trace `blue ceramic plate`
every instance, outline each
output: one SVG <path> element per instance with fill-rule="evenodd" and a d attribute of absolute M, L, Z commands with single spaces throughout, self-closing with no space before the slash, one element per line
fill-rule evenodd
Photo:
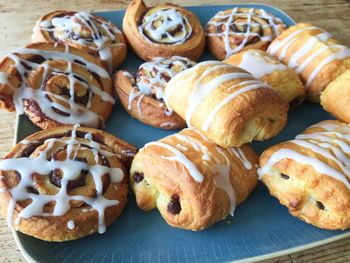
<path fill-rule="evenodd" d="M 20 233 L 14 232 L 17 243 L 26 259 L 31 262 L 162 262 L 211 262 L 234 261 L 250 261 L 267 258 L 284 254 L 329 242 L 333 240 L 342 238 L 350 233 L 346 232 L 321 230 L 291 216 L 285 207 L 279 205 L 278 201 L 269 195 L 264 185 L 259 185 L 252 195 L 236 211 L 235 218 L 228 218 L 204 231 L 198 232 L 185 231 L 168 226 L 157 210 L 145 213 L 136 207 L 134 197 L 130 194 L 129 203 L 119 219 L 108 228 L 105 234 L 101 235 L 97 234 L 75 241 L 60 243 L 45 242 Z M 147 126 L 132 118 L 122 109 L 121 105 L 117 103 L 112 114 L 107 123 L 106 130 L 139 147 L 150 141 L 156 140 L 173 133 Z M 285 140 L 290 139 L 310 125 L 324 119 L 332 118 L 320 106 L 306 103 L 290 113 L 288 125 L 278 136 L 269 141 L 252 144 L 254 148 L 259 154 L 269 146 Z M 188 8 L 199 17 L 203 25 L 218 11 L 228 9 L 234 6 L 208 6 Z M 18 123 L 16 140 L 18 141 L 37 130 L 26 117 L 20 115 Z M 288 25 L 296 24 L 287 14 L 271 6 L 243 4 L 238 6 L 262 8 L 280 18 Z M 110 11 L 97 14 L 112 21 L 121 28 L 124 11 Z M 142 61 L 129 51 L 128 58 L 123 67 L 134 72 Z M 201 60 L 213 59 L 209 54 L 205 53 Z"/>

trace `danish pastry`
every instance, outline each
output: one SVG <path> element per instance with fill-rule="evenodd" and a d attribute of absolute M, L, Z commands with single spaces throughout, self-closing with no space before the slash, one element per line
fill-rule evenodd
<path fill-rule="evenodd" d="M 196 128 L 212 141 L 223 147 L 238 147 L 253 140 L 264 140 L 270 138 L 278 133 L 284 126 L 287 120 L 288 104 L 278 93 L 269 86 L 256 79 L 248 72 L 240 68 L 217 61 L 207 61 L 199 63 L 193 67 L 181 72 L 171 79 L 165 89 L 165 100 L 170 107 L 178 114 L 186 120 L 188 126 Z"/>
<path fill-rule="evenodd" d="M 329 121 L 323 121 L 311 126 L 293 140 L 281 143 L 271 147 L 262 154 L 259 161 L 260 168 L 258 172 L 261 180 L 268 188 L 271 194 L 277 198 L 281 204 L 286 206 L 291 214 L 305 221 L 318 227 L 332 230 L 337 229 L 345 229 L 350 227 L 350 147 L 350 129 L 349 125 L 333 120 Z"/>
<path fill-rule="evenodd" d="M 25 113 L 34 124 L 43 129 L 51 128 L 59 126 L 80 124 L 84 126 L 95 127 L 102 127 L 109 116 L 115 101 L 113 97 L 113 83 L 108 73 L 99 59 L 84 51 L 65 44 L 47 42 L 30 44 L 25 48 L 19 48 L 6 55 L 0 62 L 0 106 L 10 111 L 16 110 L 19 115 Z"/>
<path fill-rule="evenodd" d="M 291 69 L 266 52 L 261 50 L 249 49 L 235 54 L 224 61 L 226 63 L 237 66 L 246 70 L 252 74 L 255 77 L 268 84 L 280 93 L 285 100 L 289 102 L 290 109 L 297 107 L 305 100 L 305 89 L 299 77 L 294 70 Z"/>
<path fill-rule="evenodd" d="M 220 148 L 194 129 L 185 129 L 179 133 L 168 136 L 156 142 L 152 142 L 145 145 L 134 158 L 130 172 L 130 181 L 132 189 L 135 194 L 138 207 L 144 210 L 148 211 L 157 207 L 164 219 L 172 226 L 195 231 L 204 229 L 228 216 L 229 214 L 233 215 L 236 206 L 245 200 L 257 184 L 257 175 L 255 166 L 257 162 L 257 156 L 249 145 L 245 145 L 240 148 Z"/>
<path fill-rule="evenodd" d="M 123 33 L 119 30 L 117 26 L 106 20 L 100 17 L 87 12 L 59 11 L 55 11 L 41 17 L 33 29 L 32 42 L 58 42 L 65 43 L 78 48 L 82 48 L 95 56 L 99 55 L 103 62 L 110 72 L 123 63 L 126 57 L 127 51 L 126 42 Z"/>
<path fill-rule="evenodd" d="M 148 61 L 156 57 L 168 57 L 176 55 L 186 57 L 192 60 L 198 60 L 204 51 L 205 41 L 205 35 L 201 23 L 195 15 L 186 9 L 177 5 L 169 4 L 163 4 L 150 8 L 146 7 L 142 0 L 135 0 L 131 2 L 126 11 L 123 22 L 123 30 L 130 45 L 136 54 L 144 60 Z"/>
<path fill-rule="evenodd" d="M 219 12 L 213 17 L 209 21 L 206 26 L 206 42 L 209 50 L 218 60 L 223 60 L 240 51 L 252 48 L 257 49 L 266 50 L 273 39 L 286 29 L 286 27 L 282 21 L 282 20 L 267 13 L 264 9 L 244 8 L 235 7 L 235 8 Z"/>
<path fill-rule="evenodd" d="M 334 80 L 329 84 L 327 85 L 326 89 L 322 92 L 320 100 L 321 100 L 321 104 L 325 110 L 329 112 L 338 119 L 346 122 L 350 124 L 350 70 L 346 70 L 346 71 Z"/>
<path fill-rule="evenodd" d="M 66 241 L 80 238 L 96 232 L 103 233 L 110 224 L 118 218 L 126 204 L 128 189 L 126 170 L 136 152 L 134 147 L 115 137 L 102 131 L 91 128 L 61 127 L 38 132 L 30 136 L 16 145 L 11 152 L 6 155 L 4 160 L 0 161 L 0 200 L 1 212 L 7 218 L 9 226 L 25 234 L 47 241 Z"/>
<path fill-rule="evenodd" d="M 350 49 L 345 46 L 341 45 L 327 32 L 322 29 L 307 23 L 299 23 L 285 31 L 276 39 L 272 42 L 268 49 L 268 52 L 293 69 L 299 74 L 306 87 L 307 97 L 311 102 L 319 102 L 321 93 L 328 84 L 347 69 L 350 69 Z"/>
<path fill-rule="evenodd" d="M 168 108 L 164 100 L 164 89 L 168 81 L 178 73 L 195 65 L 196 63 L 186 58 L 177 56 L 173 56 L 169 58 L 158 57 L 140 65 L 140 66 L 135 78 L 131 73 L 122 70 L 117 73 L 114 81 L 116 90 L 119 96 L 121 102 L 125 110 L 134 117 L 144 123 L 158 128 L 171 129 L 176 129 L 185 127 L 185 121 L 178 115 Z"/>

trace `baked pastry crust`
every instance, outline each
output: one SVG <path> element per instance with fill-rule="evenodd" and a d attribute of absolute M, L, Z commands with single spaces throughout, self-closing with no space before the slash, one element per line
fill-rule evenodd
<path fill-rule="evenodd" d="M 320 100 L 322 105 L 324 109 L 330 113 L 338 119 L 345 122 L 350 123 L 350 70 L 346 70 L 344 73 L 337 77 L 337 78 L 327 85 L 326 89 L 322 92 Z"/>
<path fill-rule="evenodd" d="M 309 223 L 321 228 L 333 230 L 338 229 L 346 229 L 350 227 L 350 174 L 349 165 L 350 155 L 345 150 L 348 146 L 350 142 L 349 138 L 350 130 L 349 125 L 333 120 L 321 122 L 311 126 L 293 140 L 281 143 L 271 147 L 264 151 L 260 158 L 259 163 L 260 168 L 258 172 L 261 180 L 268 188 L 271 194 L 277 198 L 282 205 L 286 206 L 291 214 Z"/>
<path fill-rule="evenodd" d="M 350 49 L 332 38 L 332 35 L 322 29 L 307 23 L 298 23 L 282 33 L 279 37 L 274 40 L 269 47 L 268 52 L 293 69 L 299 74 L 301 79 L 305 85 L 307 93 L 307 99 L 313 102 L 319 102 L 321 93 L 329 83 L 343 73 L 345 70 L 350 69 Z"/>
<path fill-rule="evenodd" d="M 249 145 L 245 145 L 240 148 L 232 148 L 224 149 L 214 144 L 197 131 L 189 128 L 175 134 L 171 135 L 160 140 L 145 145 L 134 158 L 130 172 L 130 181 L 139 208 L 148 211 L 157 207 L 165 220 L 172 226 L 195 231 L 204 229 L 233 213 L 235 207 L 247 198 L 257 184 L 257 175 L 256 170 L 257 156 Z"/>
<path fill-rule="evenodd" d="M 282 95 L 285 100 L 289 102 L 290 110 L 300 105 L 305 100 L 305 88 L 299 77 L 294 70 L 288 67 L 266 52 L 261 50 L 253 49 L 248 49 L 235 54 L 223 61 L 223 62 L 240 67 L 248 71 L 255 77 L 268 84 Z"/>
<path fill-rule="evenodd" d="M 25 113 L 34 124 L 43 129 L 51 128 L 60 126 L 80 124 L 84 126 L 97 127 L 102 127 L 109 116 L 115 101 L 113 97 L 113 84 L 110 76 L 99 59 L 84 51 L 64 44 L 47 42 L 30 44 L 25 48 L 19 48 L 6 55 L 0 62 L 0 106 L 10 111 L 16 110 L 19 115 Z"/>
<path fill-rule="evenodd" d="M 54 11 L 41 17 L 37 22 L 33 29 L 32 42 L 58 42 L 68 44 L 77 48 L 81 48 L 95 56 L 99 56 L 106 67 L 111 73 L 117 67 L 123 63 L 127 54 L 127 48 L 125 38 L 123 34 L 118 28 L 118 27 L 105 19 L 87 12 L 61 11 Z"/>
<path fill-rule="evenodd" d="M 156 57 L 168 57 L 176 55 L 188 58 L 192 60 L 198 60 L 204 51 L 205 43 L 205 39 L 204 30 L 198 18 L 191 12 L 184 8 L 177 5 L 169 4 L 163 4 L 148 8 L 142 0 L 134 0 L 129 5 L 126 11 L 123 21 L 123 30 L 127 39 L 129 44 L 137 55 L 144 60 L 148 61 Z"/>
<path fill-rule="evenodd" d="M 207 61 L 200 63 L 193 67 L 178 74 L 170 80 L 165 90 L 165 100 L 170 107 L 173 110 L 186 120 L 188 127 L 194 127 L 200 131 L 208 138 L 217 144 L 223 147 L 238 147 L 253 140 L 264 140 L 272 137 L 278 133 L 284 126 L 287 120 L 288 104 L 278 93 L 269 86 L 256 79 L 248 72 L 240 68 L 217 61 Z"/>
<path fill-rule="evenodd" d="M 168 108 L 168 107 L 164 101 L 164 89 L 168 81 L 178 73 L 195 65 L 196 63 L 186 58 L 177 56 L 174 56 L 169 58 L 163 58 L 159 57 L 140 65 L 138 72 L 134 76 L 129 72 L 122 70 L 115 75 L 114 84 L 116 90 L 119 96 L 121 103 L 126 111 L 133 117 L 148 125 L 165 129 L 176 129 L 185 127 L 186 123 L 180 116 Z"/>
<path fill-rule="evenodd" d="M 63 127 L 46 130 L 35 133 L 19 143 L 6 155 L 4 160 L 0 162 L 0 200 L 1 212 L 8 220 L 8 224 L 18 231 L 37 238 L 48 241 L 66 241 L 80 238 L 98 232 L 103 233 L 106 227 L 118 218 L 126 204 L 128 191 L 127 176 L 127 170 L 136 151 L 134 147 L 108 133 L 90 128 L 81 128 L 75 127 Z"/>
<path fill-rule="evenodd" d="M 257 49 L 266 50 L 273 39 L 286 29 L 286 26 L 284 25 L 282 20 L 267 13 L 264 9 L 242 8 L 235 7 L 235 8 L 219 12 L 213 17 L 209 21 L 206 26 L 206 44 L 209 51 L 219 60 L 223 60 L 238 52 L 252 48 Z"/>

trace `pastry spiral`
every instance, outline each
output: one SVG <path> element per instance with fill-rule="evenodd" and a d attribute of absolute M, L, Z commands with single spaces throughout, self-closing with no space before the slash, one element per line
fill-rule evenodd
<path fill-rule="evenodd" d="M 273 39 L 286 29 L 286 27 L 283 23 L 282 20 L 269 14 L 264 9 L 242 8 L 235 7 L 235 8 L 219 12 L 213 17 L 209 21 L 206 26 L 206 40 L 209 51 L 219 60 L 223 60 L 240 51 L 252 48 L 257 49 L 266 50 Z"/>
<path fill-rule="evenodd" d="M 59 11 L 55 11 L 41 17 L 33 29 L 32 42 L 58 42 L 65 43 L 78 48 L 82 48 L 94 55 L 99 55 L 103 62 L 110 72 L 123 63 L 126 57 L 127 51 L 126 43 L 123 33 L 119 30 L 117 26 L 106 20 L 100 17 L 87 12 Z"/>
<path fill-rule="evenodd" d="M 10 111 L 16 110 L 19 114 L 25 113 L 35 125 L 43 129 L 66 125 L 80 124 L 84 126 L 97 127 L 102 127 L 110 114 L 114 103 L 113 92 L 113 83 L 108 73 L 99 60 L 83 50 L 72 47 L 66 44 L 52 43 L 32 43 L 25 48 L 19 48 L 6 55 L 0 62 L 0 106 Z"/>
<path fill-rule="evenodd" d="M 128 6 L 123 22 L 123 30 L 130 45 L 136 54 L 144 60 L 148 61 L 156 57 L 168 57 L 176 55 L 186 57 L 192 60 L 197 60 L 203 54 L 205 43 L 205 37 L 203 28 L 197 17 L 192 13 L 186 9 L 177 5 L 169 4 L 158 5 L 151 8 L 147 8 L 142 0 L 135 0 Z"/>
<path fill-rule="evenodd" d="M 207 61 L 199 63 L 193 67 L 178 74 L 170 80 L 165 89 L 165 99 L 170 108 L 186 120 L 188 126 L 196 128 L 212 141 L 223 147 L 238 147 L 253 140 L 264 140 L 270 138 L 278 133 L 284 126 L 287 120 L 288 106 L 287 102 L 274 90 L 269 86 L 256 79 L 248 72 L 240 68 L 217 61 Z"/>
<path fill-rule="evenodd" d="M 155 127 L 167 129 L 174 129 L 183 128 L 185 125 L 185 121 L 178 115 L 168 108 L 164 100 L 164 89 L 169 80 L 182 71 L 194 66 L 196 63 L 186 58 L 177 56 L 173 56 L 169 58 L 163 58 L 161 57 L 155 58 L 148 62 L 141 64 L 137 73 L 136 72 L 136 77 L 130 73 L 122 70 L 117 73 L 115 77 L 115 88 L 118 94 L 124 109 L 130 114 L 144 123 Z"/>
<path fill-rule="evenodd" d="M 310 24 L 303 23 L 299 23 L 285 31 L 276 39 L 272 42 L 268 49 L 268 52 L 293 69 L 299 74 L 307 90 L 307 98 L 312 102 L 319 102 L 321 93 L 331 81 L 341 74 L 347 69 L 350 69 L 350 50 L 348 47 L 341 45 L 327 32 L 322 29 Z"/>
<path fill-rule="evenodd" d="M 240 148 L 221 148 L 210 141 L 197 131 L 193 129 L 185 129 L 179 133 L 168 136 L 156 142 L 152 142 L 145 145 L 134 158 L 130 172 L 130 180 L 131 186 L 136 196 L 137 205 L 142 209 L 148 211 L 157 207 L 165 220 L 172 226 L 195 231 L 204 229 L 228 216 L 229 214 L 233 215 L 236 206 L 245 200 L 257 184 L 257 175 L 255 167 L 257 160 L 257 156 L 249 146 L 245 145 Z"/>
<path fill-rule="evenodd" d="M 350 123 L 350 91 L 349 87 L 350 79 L 350 70 L 347 70 L 330 83 L 322 93 L 320 99 L 321 104 L 323 108 L 334 116 L 338 119 L 345 122 Z"/>
<path fill-rule="evenodd" d="M 19 143 L 5 157 L 0 163 L 0 202 L 2 214 L 7 217 L 8 225 L 21 232 L 43 240 L 52 241 L 64 241 L 77 239 L 96 232 L 103 233 L 108 226 L 119 217 L 127 201 L 128 186 L 126 170 L 136 152 L 134 147 L 115 137 L 102 131 L 91 128 L 81 128 L 73 127 L 61 127 L 37 132 Z"/>
<path fill-rule="evenodd" d="M 260 168 L 258 172 L 261 180 L 268 188 L 271 194 L 277 198 L 281 204 L 286 206 L 291 214 L 298 217 L 306 222 L 321 228 L 330 229 L 345 229 L 350 227 L 350 129 L 349 125 L 333 120 L 321 122 L 311 126 L 293 140 L 281 143 L 271 147 L 262 154 L 259 161 Z"/>
<path fill-rule="evenodd" d="M 300 105 L 305 100 L 305 89 L 299 77 L 294 70 L 288 67 L 266 52 L 261 50 L 249 49 L 250 50 L 245 50 L 233 55 L 224 61 L 226 63 L 237 66 L 246 70 L 252 74 L 255 77 L 268 84 L 280 93 L 285 100 L 289 102 L 290 110 Z"/>

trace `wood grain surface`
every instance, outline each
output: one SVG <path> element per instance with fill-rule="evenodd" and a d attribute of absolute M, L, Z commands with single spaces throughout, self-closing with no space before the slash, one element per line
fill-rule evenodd
<path fill-rule="evenodd" d="M 10 1 L 6 0 L 0 0 L 0 55 L 16 47 L 20 47 L 29 42 L 35 21 L 42 15 L 53 10 L 105 10 L 122 9 L 126 7 L 130 1 L 112 0 L 39 0 L 14 0 Z M 288 0 L 280 1 L 276 0 L 266 1 L 255 0 L 254 3 L 263 3 L 276 6 L 286 12 L 297 21 L 302 22 L 310 22 L 325 29 L 330 32 L 339 40 L 345 44 L 350 45 L 350 1 L 342 0 L 334 0 L 330 1 L 324 0 Z M 280 262 L 287 263 L 316 262 L 314 263 L 333 262 L 350 262 L 350 238 L 337 242 L 292 254 L 264 261 L 264 263 Z M 8 228 L 4 220 L 0 218 L 0 262 L 25 262 L 18 249 Z M 12 146 L 14 133 L 15 121 L 16 117 L 14 113 L 10 113 L 0 110 L 0 157 L 4 155 Z M 173 1 L 169 0 L 163 1 L 146 0 L 147 4 L 151 5 L 161 2 L 168 2 L 180 4 L 185 6 L 189 5 L 232 4 L 240 2 L 250 2 L 248 1 L 216 0 L 195 1 L 193 0 L 179 0 Z"/>

